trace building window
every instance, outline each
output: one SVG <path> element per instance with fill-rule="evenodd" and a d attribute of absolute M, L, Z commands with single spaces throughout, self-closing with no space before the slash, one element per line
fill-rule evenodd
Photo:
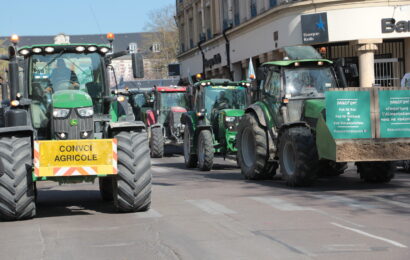
<path fill-rule="evenodd" d="M 153 44 L 151 48 L 152 48 L 152 52 L 157 53 L 158 53 L 162 50 L 160 50 L 161 48 L 160 43 L 156 42 L 157 43 L 153 43 Z"/>
<path fill-rule="evenodd" d="M 271 8 L 277 6 L 277 0 L 269 0 L 269 7 Z"/>
<path fill-rule="evenodd" d="M 257 11 L 256 0 L 251 0 L 250 5 L 251 18 L 252 17 L 258 16 L 257 15 Z"/>
<path fill-rule="evenodd" d="M 131 42 L 133 43 L 129 43 L 129 52 L 131 53 L 135 53 L 139 52 L 137 50 L 137 43 Z"/>

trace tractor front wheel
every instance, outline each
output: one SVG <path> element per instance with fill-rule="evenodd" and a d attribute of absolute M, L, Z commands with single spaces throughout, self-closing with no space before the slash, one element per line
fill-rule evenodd
<path fill-rule="evenodd" d="M 209 171 L 212 169 L 214 156 L 214 151 L 213 144 L 212 135 L 210 130 L 201 130 L 198 137 L 198 168 L 202 171 Z"/>
<path fill-rule="evenodd" d="M 151 156 L 153 158 L 162 158 L 164 154 L 164 138 L 161 127 L 154 127 L 156 128 L 151 128 L 151 136 L 150 140 Z"/>
<path fill-rule="evenodd" d="M 195 168 L 197 165 L 198 160 L 197 155 L 191 153 L 191 133 L 188 126 L 186 125 L 184 129 L 184 142 L 183 146 L 184 152 L 184 161 L 187 168 Z"/>
<path fill-rule="evenodd" d="M 32 177 L 32 152 L 31 137 L 14 137 L 4 137 L 0 138 L 0 219 L 9 221 L 33 218 L 36 214 L 35 197 L 34 185 Z"/>
<path fill-rule="evenodd" d="M 238 130 L 237 143 L 238 151 L 237 153 L 238 163 L 241 168 L 242 173 L 246 179 L 256 180 L 271 179 L 276 173 L 277 165 L 275 162 L 271 163 L 267 160 L 268 155 L 267 136 L 266 132 L 259 124 L 252 114 L 246 114 L 244 118 L 240 123 Z"/>
<path fill-rule="evenodd" d="M 117 145 L 118 167 L 118 175 L 114 187 L 114 204 L 118 211 L 123 212 L 130 212 L 145 211 L 150 208 L 151 200 L 151 190 L 152 182 L 151 165 L 148 141 L 146 133 L 138 132 L 121 132 L 114 136 L 118 141 Z"/>
<path fill-rule="evenodd" d="M 282 176 L 289 186 L 307 186 L 312 184 L 316 180 L 319 163 L 314 136 L 309 129 L 305 127 L 292 127 L 284 131 L 280 138 L 279 159 Z"/>
<path fill-rule="evenodd" d="M 394 162 L 360 162 L 356 163 L 358 173 L 359 173 L 361 179 L 365 181 L 365 182 L 374 183 L 388 183 L 394 177 L 395 173 L 395 167 L 396 169 Z"/>

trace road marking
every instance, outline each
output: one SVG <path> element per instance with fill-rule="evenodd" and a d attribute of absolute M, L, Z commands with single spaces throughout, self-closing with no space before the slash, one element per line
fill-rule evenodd
<path fill-rule="evenodd" d="M 163 216 L 157 211 L 153 209 L 151 209 L 145 212 L 141 212 L 135 213 L 138 218 L 159 218 Z"/>
<path fill-rule="evenodd" d="M 359 234 L 373 238 L 379 240 L 386 242 L 393 245 L 397 247 L 403 248 L 407 248 L 408 247 L 398 242 L 385 238 L 368 233 L 361 230 L 345 226 L 342 225 L 337 223 L 331 222 L 332 225 L 348 230 L 355 232 Z"/>
<path fill-rule="evenodd" d="M 312 257 L 316 256 L 316 255 L 304 249 L 299 248 L 289 244 L 274 237 L 261 231 L 255 231 L 251 233 L 253 233 L 256 235 L 258 235 L 264 237 L 273 241 L 283 246 L 292 252 L 299 254 L 308 256 Z"/>
<path fill-rule="evenodd" d="M 376 207 L 371 205 L 365 204 L 357 200 L 346 197 L 335 195 L 313 195 L 313 197 L 320 199 L 328 200 L 329 201 L 339 203 L 353 208 L 364 209 L 369 209 L 376 208 Z"/>
<path fill-rule="evenodd" d="M 202 199 L 204 200 L 187 200 L 187 202 L 202 210 L 207 213 L 211 214 L 212 215 L 234 214 L 238 213 L 226 207 L 225 206 L 207 199 Z"/>
<path fill-rule="evenodd" d="M 268 196 L 270 197 L 250 197 L 250 199 L 266 204 L 276 209 L 283 211 L 299 211 L 314 210 L 313 208 L 307 207 L 303 207 L 272 196 Z"/>

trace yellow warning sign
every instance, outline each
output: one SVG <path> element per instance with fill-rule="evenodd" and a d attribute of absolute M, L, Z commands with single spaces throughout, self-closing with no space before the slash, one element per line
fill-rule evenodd
<path fill-rule="evenodd" d="M 42 141 L 36 141 L 35 144 L 34 154 L 35 174 L 39 176 L 72 176 L 67 174 L 68 171 L 75 175 L 87 175 L 110 174 L 116 174 L 117 158 L 117 150 L 116 139 L 99 139 L 101 140 L 90 139 L 86 140 L 64 140 Z"/>

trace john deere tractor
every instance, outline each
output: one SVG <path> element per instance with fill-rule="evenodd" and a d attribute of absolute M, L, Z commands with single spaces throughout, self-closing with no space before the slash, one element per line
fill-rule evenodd
<path fill-rule="evenodd" d="M 394 176 L 394 161 L 410 159 L 410 130 L 407 126 L 410 122 L 410 91 L 396 88 L 347 88 L 344 83 L 342 70 L 338 69 L 334 70 L 331 61 L 324 59 L 310 46 L 284 47 L 285 56 L 283 60 L 268 62 L 262 65 L 262 72 L 263 81 L 258 92 L 258 100 L 246 109 L 246 115 L 239 125 L 238 136 L 238 157 L 243 175 L 248 179 L 271 179 L 279 166 L 286 183 L 291 186 L 303 186 L 312 184 L 318 176 L 329 175 L 339 175 L 345 170 L 347 162 L 355 162 L 361 178 L 368 182 L 389 182 Z"/>
<path fill-rule="evenodd" d="M 250 83 L 246 82 L 235 82 L 225 79 L 212 79 L 198 82 L 191 86 L 188 95 L 192 105 L 191 110 L 184 114 L 181 121 L 185 125 L 184 136 L 184 157 L 186 167 L 190 168 L 197 167 L 203 171 L 208 171 L 212 169 L 214 157 L 215 154 L 225 156 L 235 156 L 237 150 L 235 146 L 236 142 L 237 127 L 240 120 L 244 114 L 244 110 L 249 103 L 249 91 Z"/>
<path fill-rule="evenodd" d="M 144 124 L 135 120 L 131 108 L 126 102 L 120 102 L 126 98 L 110 91 L 107 72 L 112 59 L 128 54 L 127 51 L 112 53 L 109 45 L 89 44 L 74 44 L 67 43 L 27 46 L 17 49 L 15 45 L 9 47 L 8 55 L 0 58 L 9 61 L 9 73 L 10 101 L 4 113 L 5 125 L 0 128 L 0 220 L 17 220 L 31 218 L 36 215 L 36 182 L 41 181 L 55 181 L 61 183 L 89 182 L 98 178 L 100 190 L 103 199 L 113 201 L 117 210 L 121 212 L 145 211 L 150 207 L 151 197 L 151 178 L 148 140 Z M 138 54 L 132 54 L 134 77 L 143 77 L 142 57 Z"/>

